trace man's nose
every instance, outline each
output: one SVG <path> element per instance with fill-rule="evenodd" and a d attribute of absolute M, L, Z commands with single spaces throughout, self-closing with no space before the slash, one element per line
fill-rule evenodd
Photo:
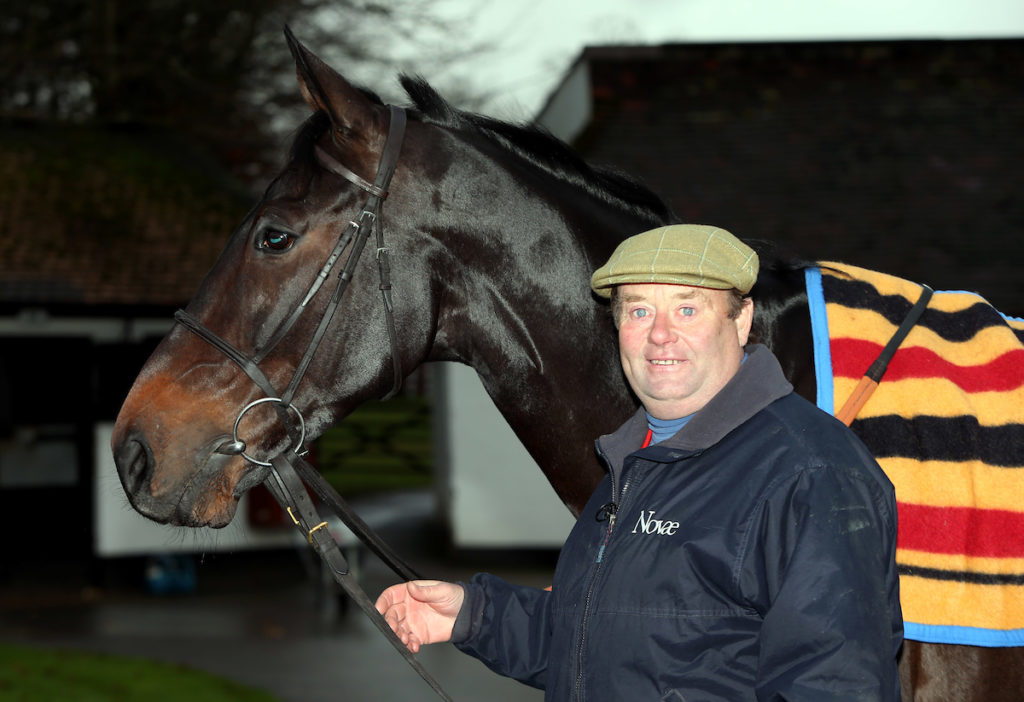
<path fill-rule="evenodd" d="M 652 343 L 661 344 L 668 343 L 675 340 L 676 335 L 672 325 L 670 316 L 666 314 L 656 314 L 650 329 L 650 339 Z"/>

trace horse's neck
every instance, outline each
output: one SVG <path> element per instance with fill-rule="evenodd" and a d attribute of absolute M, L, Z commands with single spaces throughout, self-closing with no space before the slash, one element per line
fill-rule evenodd
<path fill-rule="evenodd" d="M 490 337 L 474 356 L 472 364 L 495 403 L 514 427 L 550 427 L 543 433 L 550 437 L 571 433 L 574 427 L 584 427 L 590 441 L 597 436 L 593 430 L 611 431 L 635 408 L 621 371 L 613 326 L 602 317 L 608 312 L 589 302 L 585 305 L 549 307 L 545 312 L 529 315 L 529 321 L 520 318 L 512 330 L 507 327 L 492 330 L 496 335 Z M 517 431 L 526 442 L 531 438 Z"/>
<path fill-rule="evenodd" d="M 582 286 L 574 285 L 539 304 L 537 300 L 509 299 L 510 307 L 495 316 L 503 322 L 496 327 L 482 321 L 478 328 L 490 326 L 488 337 L 477 342 L 472 364 L 494 402 L 564 502 L 574 511 L 580 509 L 603 473 L 592 447 L 598 435 L 614 430 L 636 407 L 623 377 L 619 363 L 613 326 L 609 322 L 608 311 L 591 300 Z M 580 276 L 565 272 L 567 280 L 578 280 Z"/>
<path fill-rule="evenodd" d="M 804 275 L 804 268 L 807 264 L 796 262 L 792 264 L 775 261 L 763 261 L 757 284 L 752 294 L 755 302 L 755 316 L 751 335 L 754 340 L 769 347 L 779 360 L 785 374 L 799 394 L 811 401 L 815 402 L 816 388 L 814 373 L 812 336 Z"/>
<path fill-rule="evenodd" d="M 459 330 L 452 325 L 445 331 L 449 357 L 473 365 L 491 398 L 565 503 L 575 511 L 581 508 L 603 473 L 592 444 L 599 435 L 615 430 L 637 407 L 624 379 L 618 358 L 616 335 L 607 306 L 595 300 L 589 289 L 590 272 L 607 258 L 620 236 L 608 235 L 602 240 L 598 238 L 609 217 L 600 222 L 600 207 L 581 208 L 573 212 L 551 210 L 550 205 L 531 203 L 502 229 L 502 263 L 489 259 L 466 272 L 462 290 L 447 305 L 457 311 Z M 587 242 L 575 237 L 568 227 L 587 232 Z M 634 222 L 622 231 L 637 231 L 645 225 Z"/>

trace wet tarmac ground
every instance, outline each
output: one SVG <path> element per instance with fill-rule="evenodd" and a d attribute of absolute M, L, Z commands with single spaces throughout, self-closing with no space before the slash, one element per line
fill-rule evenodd
<path fill-rule="evenodd" d="M 137 657 L 181 664 L 266 690 L 284 702 L 360 702 L 366 700 L 439 700 L 357 607 L 348 605 L 332 584 L 324 584 L 313 552 L 298 549 L 255 553 L 217 554 L 196 558 L 196 587 L 192 593 L 154 595 L 142 585 L 140 561 L 84 566 L 51 560 L 7 573 L 0 583 L 0 641 Z M 544 586 L 550 583 L 555 555 L 549 552 L 453 552 L 431 509 L 413 509 L 380 530 L 385 539 L 423 576 L 464 581 L 477 571 L 493 572 L 522 584 Z M 542 692 L 496 675 L 447 643 L 425 647 L 417 657 L 455 701 L 539 702 Z M 371 599 L 398 579 L 370 554 L 359 559 L 359 578 Z"/>

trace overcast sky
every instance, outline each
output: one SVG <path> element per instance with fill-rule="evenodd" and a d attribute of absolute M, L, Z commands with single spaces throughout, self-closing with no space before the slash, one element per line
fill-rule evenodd
<path fill-rule="evenodd" d="M 951 38 L 1024 37 L 1024 0 L 437 0 L 438 13 L 462 17 L 475 13 L 476 19 L 466 40 L 482 41 L 493 48 L 490 56 L 459 77 L 469 82 L 500 88 L 502 97 L 488 104 L 485 111 L 503 118 L 519 120 L 532 118 L 585 45 L 611 44 L 657 44 L 672 42 L 744 41 L 891 38 Z"/>

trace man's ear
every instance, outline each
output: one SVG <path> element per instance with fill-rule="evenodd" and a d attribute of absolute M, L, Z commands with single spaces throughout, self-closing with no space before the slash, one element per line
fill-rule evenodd
<path fill-rule="evenodd" d="M 742 306 L 739 314 L 735 320 L 737 327 L 737 333 L 740 346 L 745 346 L 747 343 L 752 324 L 754 309 L 754 303 L 752 298 L 747 297 L 742 299 Z"/>

